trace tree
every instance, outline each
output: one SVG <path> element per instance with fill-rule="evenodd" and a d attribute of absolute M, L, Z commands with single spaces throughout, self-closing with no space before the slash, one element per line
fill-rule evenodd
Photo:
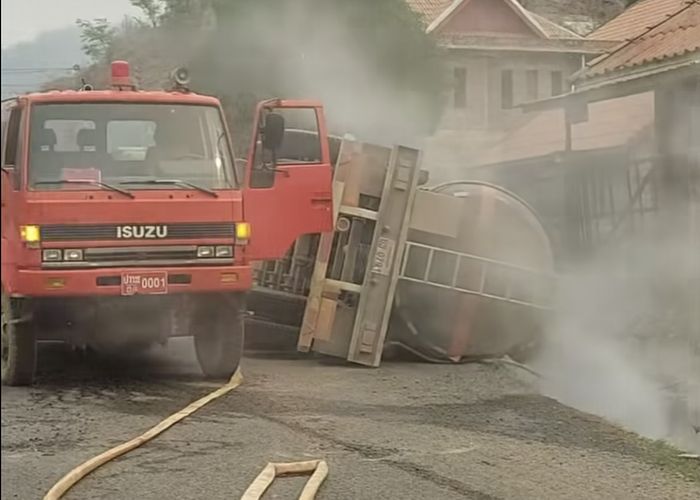
<path fill-rule="evenodd" d="M 164 11 L 164 3 L 160 0 L 131 0 L 131 5 L 140 9 L 144 14 L 149 25 L 154 28 L 158 26 Z"/>
<path fill-rule="evenodd" d="M 156 28 L 166 23 L 185 18 L 192 12 L 194 4 L 189 0 L 130 0 L 131 5 L 141 10 L 145 16 L 146 21 L 141 23 L 151 27 Z"/>
<path fill-rule="evenodd" d="M 106 18 L 98 18 L 91 21 L 77 18 L 76 23 L 81 30 L 81 34 L 82 50 L 95 62 L 104 61 L 108 54 L 117 32 L 116 28 L 110 25 Z"/>
<path fill-rule="evenodd" d="M 191 64 L 194 87 L 224 98 L 229 111 L 234 113 L 234 133 L 251 122 L 251 103 L 257 99 L 276 96 L 317 98 L 325 102 L 332 133 L 350 132 L 368 140 L 392 142 L 431 133 L 441 108 L 443 84 L 441 57 L 435 42 L 426 34 L 424 25 L 404 0 L 235 0 L 217 2 L 217 29 Z"/>

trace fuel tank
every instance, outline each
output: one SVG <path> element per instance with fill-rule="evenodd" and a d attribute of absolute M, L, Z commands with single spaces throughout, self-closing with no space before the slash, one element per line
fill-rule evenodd
<path fill-rule="evenodd" d="M 551 305 L 554 291 L 554 268 L 552 251 L 548 237 L 535 212 L 516 195 L 498 186 L 476 181 L 456 181 L 417 191 L 411 218 L 404 257 L 399 274 L 389 336 L 394 340 L 428 357 L 457 361 L 467 358 L 482 358 L 509 354 L 515 358 L 523 358 L 536 342 Z"/>

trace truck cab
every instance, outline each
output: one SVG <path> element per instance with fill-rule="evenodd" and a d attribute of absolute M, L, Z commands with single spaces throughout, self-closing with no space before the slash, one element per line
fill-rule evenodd
<path fill-rule="evenodd" d="M 328 231 L 332 228 L 331 169 L 322 105 L 315 101 L 270 100 L 258 104 L 247 160 L 237 165 L 219 99 L 190 92 L 181 76 L 171 91 L 140 91 L 131 84 L 127 62 L 112 63 L 112 87 L 105 90 L 52 91 L 25 95 L 2 102 L 2 383 L 18 385 L 31 383 L 35 374 L 37 341 L 64 340 L 78 347 L 136 349 L 177 336 L 194 336 L 197 357 L 206 376 L 227 377 L 237 368 L 242 353 L 245 294 L 252 286 L 251 262 L 281 257 L 299 235 Z M 287 124 L 300 120 L 316 129 L 319 140 L 314 154 L 304 158 L 284 157 Z"/>

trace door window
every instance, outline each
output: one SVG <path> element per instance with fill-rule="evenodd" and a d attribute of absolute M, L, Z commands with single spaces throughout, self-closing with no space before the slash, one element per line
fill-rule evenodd
<path fill-rule="evenodd" d="M 274 185 L 276 175 L 280 167 L 299 165 L 312 165 L 322 163 L 321 137 L 319 131 L 318 117 L 314 108 L 281 108 L 270 111 L 266 110 L 260 120 L 262 124 L 259 128 L 256 142 L 250 186 L 254 188 L 268 188 Z M 270 113 L 282 118 L 284 125 L 284 129 L 279 147 L 275 150 L 263 148 L 263 140 Z"/>
<path fill-rule="evenodd" d="M 14 108 L 11 112 L 8 123 L 7 128 L 6 144 L 3 161 L 4 166 L 16 169 L 12 175 L 13 183 L 13 187 L 16 191 L 20 187 L 22 141 L 21 126 L 21 118 L 22 114 L 20 108 Z"/>

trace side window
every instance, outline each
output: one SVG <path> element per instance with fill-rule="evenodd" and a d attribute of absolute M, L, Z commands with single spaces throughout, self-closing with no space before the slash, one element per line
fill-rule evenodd
<path fill-rule="evenodd" d="M 268 188 L 273 186 L 280 167 L 287 167 L 292 168 L 296 165 L 304 165 L 317 164 L 322 161 L 321 141 L 316 110 L 312 108 L 284 108 L 268 111 L 261 119 L 262 126 L 258 132 L 255 148 L 253 166 L 250 185 L 254 188 Z M 279 147 L 275 150 L 264 147 L 266 130 L 272 131 L 273 121 L 278 127 L 282 121 L 283 129 Z"/>
<path fill-rule="evenodd" d="M 454 77 L 453 102 L 454 108 L 463 109 L 467 107 L 467 70 L 463 67 L 454 67 Z"/>
<path fill-rule="evenodd" d="M 5 153 L 3 160 L 3 165 L 9 167 L 15 167 L 15 172 L 13 176 L 13 186 L 15 190 L 19 189 L 20 183 L 20 157 L 22 150 L 21 119 L 22 113 L 20 108 L 14 108 L 11 112 L 7 126 Z"/>
<path fill-rule="evenodd" d="M 149 148 L 155 145 L 154 137 L 156 129 L 156 124 L 152 121 L 128 120 L 120 120 L 107 122 L 107 152 L 113 161 L 144 161 Z"/>
<path fill-rule="evenodd" d="M 97 128 L 93 121 L 81 120 L 49 119 L 44 122 L 43 128 L 49 130 L 53 131 L 53 136 L 55 133 L 55 143 L 51 150 L 51 145 L 40 145 L 39 148 L 43 146 L 46 150 L 50 150 L 56 152 L 81 152 L 81 147 L 79 137 L 80 131 L 85 129 L 94 130 Z"/>
<path fill-rule="evenodd" d="M 551 71 L 551 95 L 554 96 L 561 95 L 563 92 L 563 77 L 561 71 Z"/>
<path fill-rule="evenodd" d="M 535 101 L 538 97 L 538 89 L 539 85 L 538 80 L 538 70 L 526 70 L 526 100 L 531 101 Z"/>
<path fill-rule="evenodd" d="M 502 109 L 511 109 L 513 106 L 513 74 L 512 70 L 503 70 L 501 73 L 501 105 Z"/>

